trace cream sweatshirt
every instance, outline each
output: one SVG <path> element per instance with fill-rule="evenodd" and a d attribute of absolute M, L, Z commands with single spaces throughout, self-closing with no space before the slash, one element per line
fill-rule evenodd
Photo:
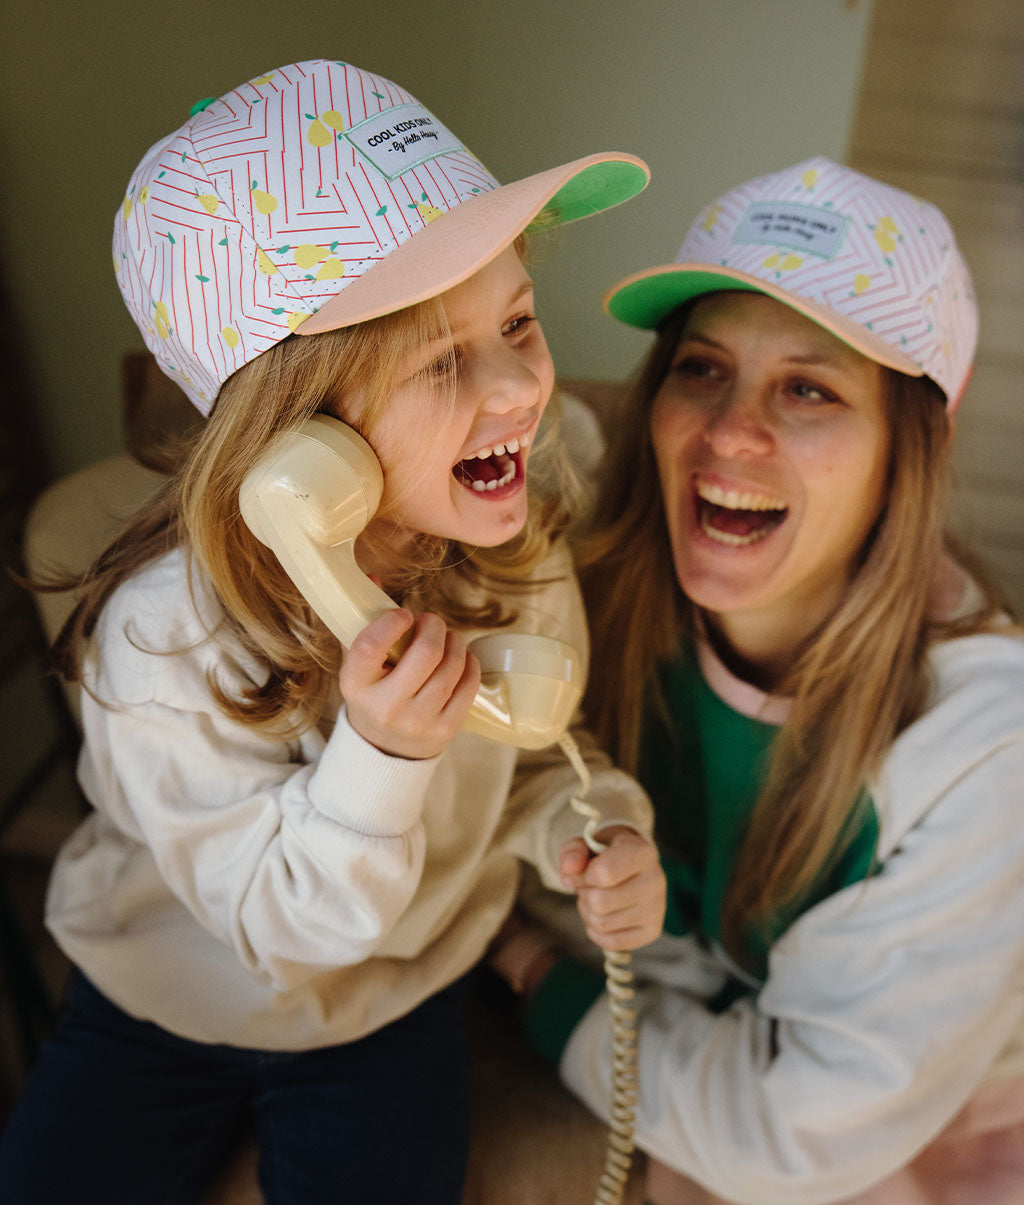
<path fill-rule="evenodd" d="M 80 782 L 94 809 L 58 856 L 48 896 L 47 923 L 60 946 L 97 986 L 127 1012 L 193 1040 L 279 1050 L 303 1049 L 352 1040 L 389 1023 L 464 973 L 480 959 L 517 893 L 519 855 L 532 861 L 545 882 L 558 889 L 557 858 L 562 843 L 583 827 L 568 801 L 579 780 L 557 747 L 529 754 L 463 731 L 433 760 L 409 760 L 383 755 L 350 727 L 342 700 L 336 714 L 295 740 L 272 739 L 226 717 L 212 700 L 209 674 L 228 689 L 261 680 L 263 670 L 218 629 L 219 605 L 198 576 L 191 596 L 184 553 L 178 549 L 146 567 L 116 591 L 103 611 L 87 663 Z M 555 636 L 587 654 L 585 619 L 568 552 L 560 545 L 536 573 L 548 583 L 514 600 L 522 615 L 516 629 Z M 578 735 L 594 780 L 589 797 L 609 822 L 625 822 L 649 833 L 651 812 L 644 792 Z"/>

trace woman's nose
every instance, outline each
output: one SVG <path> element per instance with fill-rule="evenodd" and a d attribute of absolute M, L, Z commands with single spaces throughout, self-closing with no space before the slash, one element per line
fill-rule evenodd
<path fill-rule="evenodd" d="M 773 449 L 774 439 L 764 401 L 756 390 L 734 386 L 708 414 L 703 438 L 718 455 L 728 458 L 765 455 Z"/>

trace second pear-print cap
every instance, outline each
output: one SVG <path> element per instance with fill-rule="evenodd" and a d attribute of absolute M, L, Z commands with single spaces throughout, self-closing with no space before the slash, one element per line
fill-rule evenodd
<path fill-rule="evenodd" d="M 928 375 L 944 390 L 950 411 L 957 405 L 970 372 L 978 335 L 978 312 L 970 274 L 946 217 L 931 203 L 826 158 L 817 157 L 739 185 L 706 206 L 689 228 L 675 262 L 647 269 L 621 280 L 605 297 L 606 310 L 628 324 L 652 329 L 683 302 L 716 290 L 745 289 L 765 293 L 806 315 L 872 360 L 912 376 Z"/>

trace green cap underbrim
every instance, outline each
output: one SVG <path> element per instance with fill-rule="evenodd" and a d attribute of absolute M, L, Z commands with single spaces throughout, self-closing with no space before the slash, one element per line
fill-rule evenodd
<path fill-rule="evenodd" d="M 726 289 L 731 290 L 769 293 L 755 285 L 738 280 L 732 275 L 705 270 L 667 268 L 663 271 L 634 280 L 608 296 L 605 307 L 612 316 L 627 324 L 643 329 L 655 329 L 670 314 L 682 304 L 696 297 Z"/>
<path fill-rule="evenodd" d="M 649 179 L 647 172 L 635 163 L 611 160 L 589 166 L 575 175 L 558 190 L 526 229 L 532 231 L 566 223 L 601 212 L 631 199 L 644 189 Z"/>

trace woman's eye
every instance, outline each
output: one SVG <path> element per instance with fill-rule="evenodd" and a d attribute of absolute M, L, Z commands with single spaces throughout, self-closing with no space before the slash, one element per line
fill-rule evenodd
<path fill-rule="evenodd" d="M 822 405 L 834 403 L 838 401 L 835 395 L 817 385 L 810 382 L 796 382 L 790 387 L 795 396 L 803 402 L 815 405 Z"/>
<path fill-rule="evenodd" d="M 720 374 L 715 364 L 703 358 L 687 356 L 678 361 L 673 367 L 672 371 L 677 374 L 690 379 L 710 379 Z"/>

